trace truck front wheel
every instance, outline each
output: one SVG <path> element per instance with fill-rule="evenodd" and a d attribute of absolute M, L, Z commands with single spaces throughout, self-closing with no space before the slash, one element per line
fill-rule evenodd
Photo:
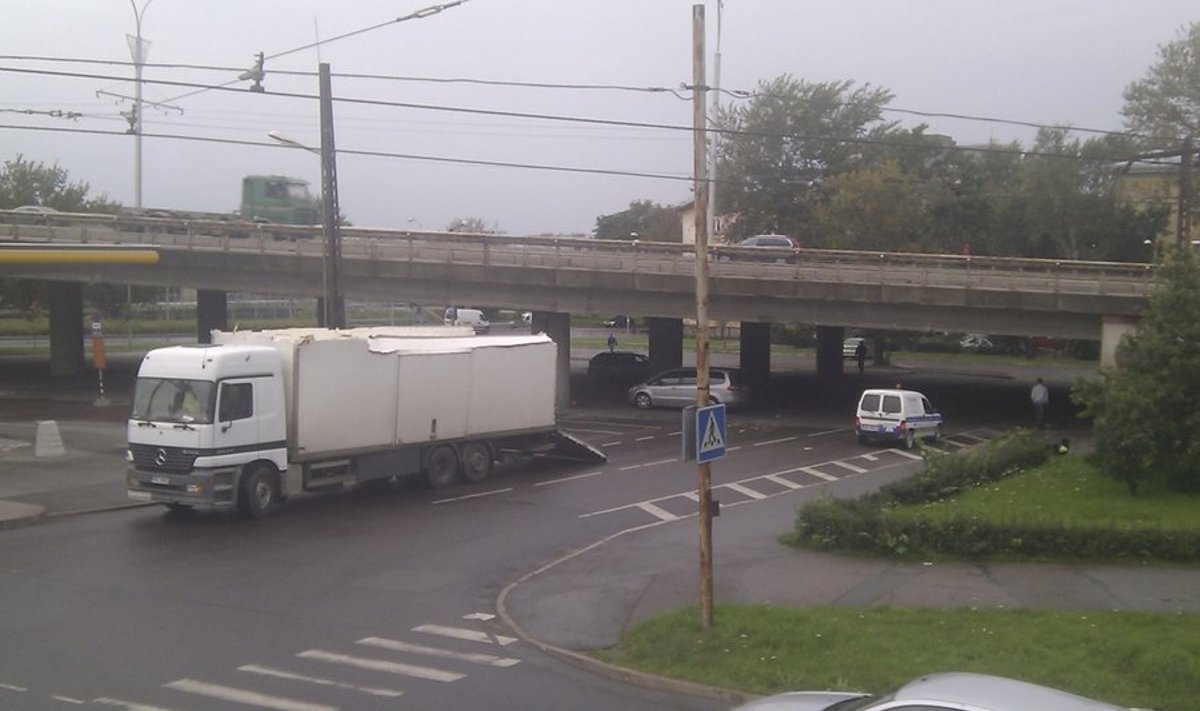
<path fill-rule="evenodd" d="M 275 478 L 273 473 L 263 466 L 259 466 L 250 470 L 243 475 L 238 498 L 238 508 L 241 513 L 250 518 L 258 518 L 264 515 L 276 499 Z"/>
<path fill-rule="evenodd" d="M 446 488 L 458 482 L 459 476 L 459 467 L 457 455 L 452 447 L 446 445 L 442 445 L 435 448 L 429 455 L 426 466 L 426 475 L 432 488 Z"/>

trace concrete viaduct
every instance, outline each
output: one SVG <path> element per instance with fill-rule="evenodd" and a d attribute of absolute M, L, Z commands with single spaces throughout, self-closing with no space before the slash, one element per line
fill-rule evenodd
<path fill-rule="evenodd" d="M 709 314 L 714 321 L 741 322 L 741 366 L 752 379 L 764 379 L 770 372 L 769 327 L 772 322 L 812 324 L 818 335 L 818 372 L 840 374 L 843 328 L 964 332 L 1100 340 L 1103 363 L 1111 364 L 1120 336 L 1132 330 L 1155 282 L 1152 265 L 895 253 L 810 250 L 768 256 L 753 248 L 719 247 L 710 251 Z M 534 311 L 534 329 L 547 332 L 560 346 L 560 378 L 569 373 L 570 315 L 630 313 L 648 319 L 650 356 L 656 368 L 680 364 L 685 321 L 695 316 L 695 254 L 691 245 L 350 228 L 342 228 L 343 282 L 348 300 L 449 305 L 473 305 Z M 57 373 L 74 373 L 83 368 L 82 283 L 89 282 L 197 288 L 199 337 L 204 342 L 210 329 L 226 327 L 226 292 L 320 297 L 322 286 L 323 245 L 319 228 L 88 215 L 30 216 L 0 212 L 0 276 L 47 280 L 51 285 L 51 370 Z M 159 259 L 153 264 L 87 261 L 5 259 L 5 249 L 34 247 L 50 250 L 68 245 L 104 251 L 111 244 L 156 249 Z"/>

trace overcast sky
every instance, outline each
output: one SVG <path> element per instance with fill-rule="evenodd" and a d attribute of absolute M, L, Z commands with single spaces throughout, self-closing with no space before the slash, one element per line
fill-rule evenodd
<path fill-rule="evenodd" d="M 300 176 L 320 188 L 319 161 L 314 154 L 275 145 L 265 134 L 273 129 L 312 146 L 319 145 L 317 101 L 276 96 L 272 92 L 316 97 L 318 62 L 331 64 L 334 97 L 377 101 L 378 105 L 338 103 L 334 109 L 338 150 L 676 176 L 682 180 L 469 165 L 405 158 L 338 155 L 341 211 L 358 226 L 445 228 L 455 218 L 476 217 L 510 234 L 590 233 L 598 216 L 621 211 L 636 199 L 676 205 L 690 200 L 691 138 L 686 131 L 631 128 L 382 105 L 399 103 L 690 126 L 692 105 L 671 93 L 589 89 L 499 87 L 344 76 L 348 75 L 676 88 L 691 81 L 692 0 L 472 0 L 420 20 L 388 22 L 434 4 L 429 0 L 151 0 L 143 13 L 142 36 L 151 42 L 148 63 L 220 67 L 221 71 L 148 66 L 144 78 L 210 86 L 233 81 L 259 51 L 273 55 L 383 23 L 383 27 L 266 61 L 265 94 L 191 89 L 147 83 L 142 99 L 166 104 L 145 110 L 145 133 L 223 139 L 262 144 L 240 145 L 146 137 L 143 144 L 143 205 L 224 212 L 237 208 L 242 175 L 264 173 Z M 849 80 L 889 89 L 896 108 L 1120 130 L 1123 89 L 1156 62 L 1158 49 L 1200 16 L 1196 0 L 727 0 L 720 15 L 721 86 L 744 90 L 785 73 L 809 81 Z M 86 134 L 84 130 L 122 133 L 130 102 L 108 94 L 133 96 L 132 66 L 34 61 L 22 57 L 51 57 L 129 63 L 128 34 L 135 34 L 135 9 L 129 0 L 1 0 L 0 159 L 25 158 L 59 164 L 98 195 L 134 205 L 134 142 L 131 136 Z M 962 143 L 1032 139 L 1032 130 L 1004 124 L 895 115 L 905 126 L 922 122 Z M 709 81 L 717 44 L 718 7 L 707 2 Z M 17 73 L 17 69 L 96 75 L 77 77 Z M 26 112 L 80 112 L 73 120 Z"/>

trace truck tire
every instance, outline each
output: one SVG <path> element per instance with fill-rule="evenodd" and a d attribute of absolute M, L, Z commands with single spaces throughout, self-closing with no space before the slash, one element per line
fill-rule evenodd
<path fill-rule="evenodd" d="M 245 516 L 249 518 L 261 518 L 276 500 L 276 494 L 275 475 L 266 466 L 258 466 L 244 473 L 239 489 L 238 502 L 238 509 Z"/>
<path fill-rule="evenodd" d="M 453 447 L 446 445 L 436 446 L 430 453 L 426 463 L 426 476 L 431 487 L 437 489 L 449 487 L 459 482 L 459 464 L 457 455 Z"/>
<path fill-rule="evenodd" d="M 462 446 L 461 461 L 461 474 L 466 481 L 473 483 L 480 483 L 489 477 L 493 469 L 493 456 L 490 448 L 485 443 L 471 442 Z"/>

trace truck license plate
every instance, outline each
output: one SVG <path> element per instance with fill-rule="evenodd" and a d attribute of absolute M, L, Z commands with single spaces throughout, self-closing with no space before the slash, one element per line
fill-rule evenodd
<path fill-rule="evenodd" d="M 170 480 L 168 477 L 160 476 L 153 476 L 151 479 L 151 483 L 155 485 L 170 485 Z"/>

